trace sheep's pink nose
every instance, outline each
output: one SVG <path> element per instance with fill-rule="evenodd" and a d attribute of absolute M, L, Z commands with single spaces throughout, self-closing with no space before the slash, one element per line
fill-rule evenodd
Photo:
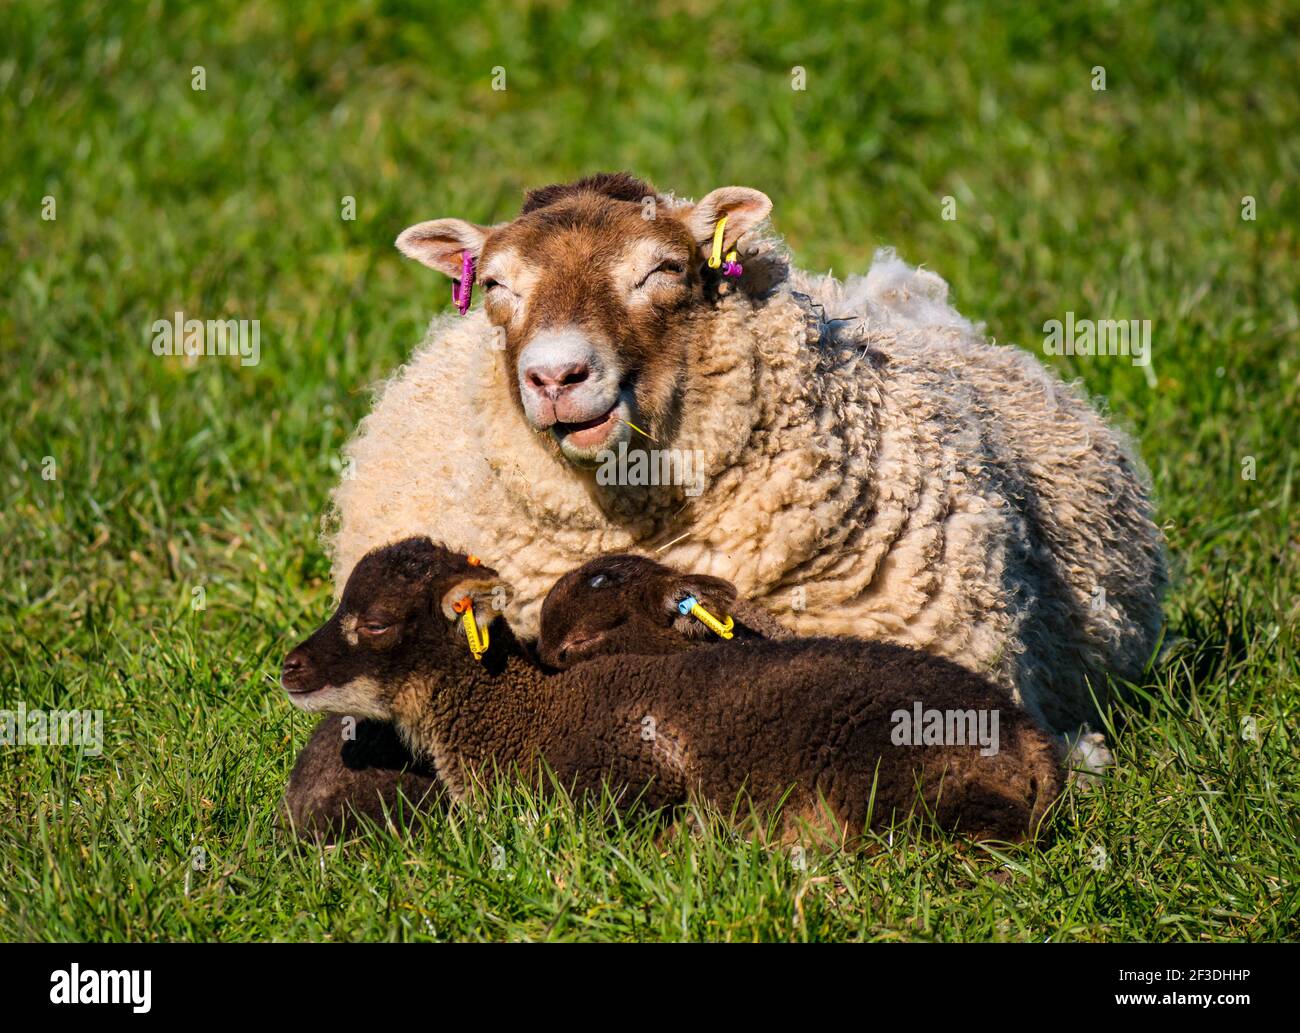
<path fill-rule="evenodd" d="M 590 374 L 590 367 L 586 360 L 566 363 L 549 365 L 541 364 L 529 366 L 525 371 L 525 380 L 532 391 L 554 399 L 563 391 L 583 383 L 587 380 Z"/>

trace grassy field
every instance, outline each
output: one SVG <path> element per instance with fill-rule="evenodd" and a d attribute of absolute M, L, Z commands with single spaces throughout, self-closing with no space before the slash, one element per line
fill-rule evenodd
<path fill-rule="evenodd" d="M 1278 940 L 1300 933 L 1297 439 L 1300 435 L 1300 18 L 1294 6 L 1142 2 L 960 8 L 912 2 L 850 19 L 836 5 L 665 0 L 640 14 L 621 3 L 487 5 L 41 2 L 0 4 L 0 707 L 103 709 L 104 750 L 0 746 L 0 938 L 51 940 L 295 939 Z M 643 825 L 610 830 L 599 816 L 504 794 L 476 815 L 433 819 L 406 838 L 378 831 L 331 851 L 294 848 L 274 832 L 273 807 L 311 722 L 289 706 L 275 684 L 282 654 L 327 612 L 331 585 L 317 533 L 344 442 L 369 406 L 369 388 L 401 363 L 448 295 L 447 281 L 400 259 L 390 242 L 410 222 L 452 214 L 487 222 L 511 216 L 523 188 L 603 168 L 629 168 L 685 195 L 742 182 L 772 195 L 775 221 L 805 267 L 861 271 L 881 244 L 946 276 L 958 305 L 999 339 L 1042 352 L 1043 323 L 1067 314 L 1152 320 L 1152 377 L 1123 358 L 1048 358 L 1133 433 L 1150 468 L 1177 578 L 1167 604 L 1175 655 L 1112 712 L 1118 767 L 1095 792 L 1068 796 L 1051 849 L 1002 851 L 899 834 L 864 856 L 815 853 L 805 867 L 722 828 L 662 843 Z M 175 313 L 261 320 L 260 364 L 155 357 L 149 327 Z"/>

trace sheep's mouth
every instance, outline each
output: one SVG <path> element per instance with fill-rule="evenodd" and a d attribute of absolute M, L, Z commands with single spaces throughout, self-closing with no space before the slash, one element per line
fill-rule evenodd
<path fill-rule="evenodd" d="M 328 706 L 328 702 L 331 694 L 324 691 L 325 686 L 320 685 L 310 687 L 294 688 L 282 686 L 291 705 L 297 709 L 308 712 L 317 712 Z"/>
<path fill-rule="evenodd" d="M 303 700 L 320 693 L 327 686 L 323 683 L 304 684 L 288 681 L 282 675 L 281 686 L 291 701 L 297 705 Z"/>
<path fill-rule="evenodd" d="M 560 659 L 564 662 L 572 662 L 584 659 L 593 654 L 603 638 L 601 634 L 570 637 L 562 644 L 559 651 Z"/>
<path fill-rule="evenodd" d="M 555 429 L 558 434 L 569 436 L 580 445 L 586 445 L 593 436 L 589 432 L 601 429 L 607 431 L 608 427 L 615 419 L 614 414 L 619 405 L 617 401 L 606 412 L 595 418 L 584 421 L 571 423 L 557 422 Z M 594 435 L 597 439 L 602 435 Z"/>
<path fill-rule="evenodd" d="M 561 643 L 558 652 L 562 663 L 570 664 L 592 658 L 608 651 L 606 647 L 611 632 L 619 628 L 625 623 L 625 619 L 619 619 L 610 628 L 587 632 L 574 632 Z"/>
<path fill-rule="evenodd" d="M 571 630 L 557 645 L 543 650 L 543 658 L 550 664 L 552 656 L 558 660 L 555 666 L 570 664 L 609 651 L 606 647 L 611 635 L 623 629 L 628 622 L 627 614 L 620 614 L 607 619 L 606 626 L 594 628 L 581 627 Z"/>
<path fill-rule="evenodd" d="M 603 459 L 603 453 L 616 449 L 620 440 L 629 440 L 634 397 L 629 387 L 622 387 L 612 405 L 598 416 L 579 422 L 557 422 L 550 429 L 566 459 L 579 466 L 595 466 Z"/>

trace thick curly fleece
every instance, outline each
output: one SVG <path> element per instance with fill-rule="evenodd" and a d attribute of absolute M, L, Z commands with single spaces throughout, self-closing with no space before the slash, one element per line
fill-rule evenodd
<path fill-rule="evenodd" d="M 700 317 L 676 448 L 702 450 L 707 460 L 706 489 L 695 499 L 679 488 L 603 487 L 557 458 L 527 426 L 507 390 L 510 375 L 483 313 L 434 320 L 425 342 L 388 382 L 348 448 L 352 472 L 334 492 L 333 573 L 338 587 L 367 550 L 421 533 L 483 557 L 516 587 L 507 615 L 521 635 L 535 636 L 541 599 L 559 576 L 605 551 L 638 551 L 684 570 L 725 577 L 800 633 L 887 639 L 938 653 L 1003 683 L 1035 717 L 1062 732 L 1096 718 L 1090 692 L 1104 693 L 1104 673 L 1132 679 L 1158 645 L 1165 574 L 1162 537 L 1154 522 L 1142 471 L 1129 446 L 1082 397 L 1022 350 L 992 344 L 948 304 L 946 282 L 882 250 L 867 275 L 839 282 L 790 270 L 778 244 L 753 234 L 741 242 L 746 281 L 764 293 L 731 295 Z"/>

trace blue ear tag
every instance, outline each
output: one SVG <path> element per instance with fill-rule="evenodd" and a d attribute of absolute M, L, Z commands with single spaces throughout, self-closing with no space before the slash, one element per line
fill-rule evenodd
<path fill-rule="evenodd" d="M 688 596 L 678 604 L 678 609 L 681 614 L 694 616 L 722 638 L 727 641 L 733 638 L 734 619 L 728 616 L 724 622 L 720 621 L 702 606 L 694 596 Z"/>

